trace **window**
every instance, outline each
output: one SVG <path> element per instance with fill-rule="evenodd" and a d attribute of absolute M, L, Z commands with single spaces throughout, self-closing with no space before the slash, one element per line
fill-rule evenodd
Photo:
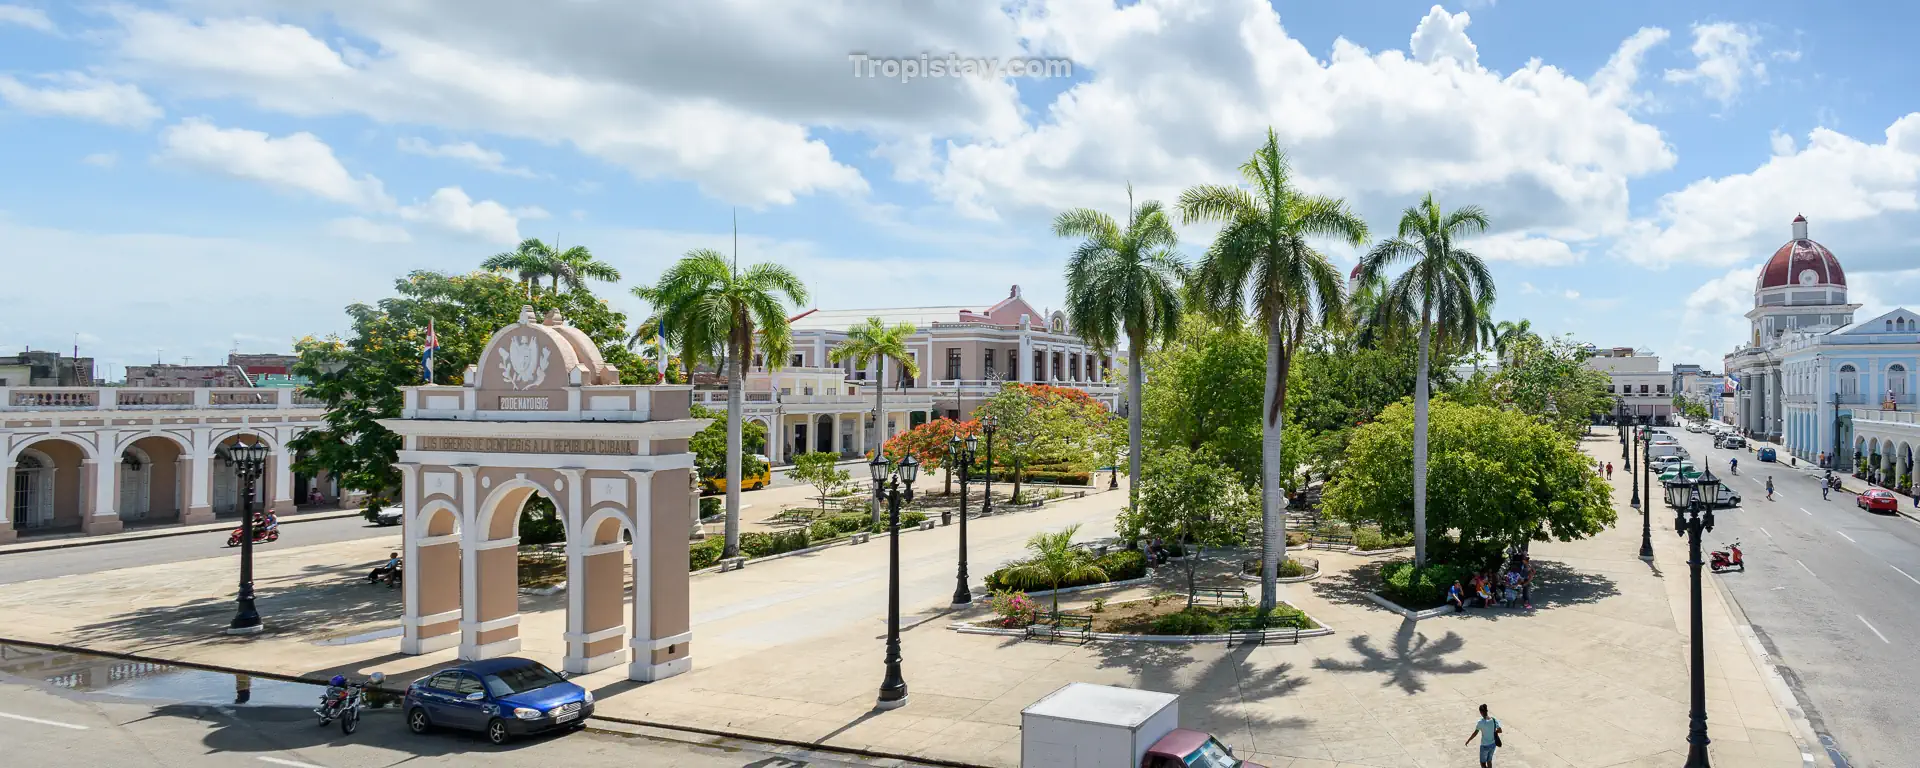
<path fill-rule="evenodd" d="M 948 348 L 947 353 L 946 378 L 950 380 L 957 380 L 962 378 L 961 373 L 961 350 L 958 348 Z"/>
<path fill-rule="evenodd" d="M 1907 383 L 1907 372 L 1904 366 L 1900 364 L 1893 364 L 1887 369 L 1888 390 L 1896 396 L 1906 394 L 1908 390 Z"/>
<path fill-rule="evenodd" d="M 804 367 L 804 357 L 802 353 L 794 353 L 790 355 L 789 365 L 793 367 Z"/>
<path fill-rule="evenodd" d="M 454 694 L 462 697 L 483 692 L 481 681 L 470 674 L 457 674 L 454 680 Z M 497 693 L 494 695 L 510 695 L 511 691 L 507 693 Z M 496 679 L 495 676 L 489 675 L 489 680 Z"/>
<path fill-rule="evenodd" d="M 753 366 L 756 368 L 764 368 L 765 365 L 764 360 L 764 353 L 755 353 L 753 361 Z"/>
<path fill-rule="evenodd" d="M 995 373 L 995 363 L 996 353 L 990 349 L 984 352 L 983 357 L 983 377 L 992 377 Z"/>
<path fill-rule="evenodd" d="M 1850 363 L 1839 368 L 1838 387 L 1840 395 L 1859 395 L 1859 389 L 1857 370 Z"/>
<path fill-rule="evenodd" d="M 1616 386 L 1612 384 L 1608 384 L 1606 389 L 1609 394 L 1614 394 L 1616 391 Z"/>
<path fill-rule="evenodd" d="M 788 396 L 792 395 L 792 387 L 781 387 L 779 390 L 780 394 L 784 396 Z"/>
<path fill-rule="evenodd" d="M 461 675 L 456 672 L 446 672 L 437 675 L 430 679 L 427 685 L 429 689 L 451 693 L 456 690 L 457 682 Z"/>
<path fill-rule="evenodd" d="M 1639 394 L 1643 395 L 1648 394 L 1649 390 L 1649 386 L 1645 384 L 1641 384 L 1639 387 Z"/>
<path fill-rule="evenodd" d="M 1656 392 L 1663 395 L 1666 394 L 1667 389 L 1667 385 L 1663 384 L 1657 384 L 1656 387 Z"/>
<path fill-rule="evenodd" d="M 803 396 L 810 396 L 814 395 L 814 387 L 811 385 L 803 385 Z"/>
<path fill-rule="evenodd" d="M 833 387 L 828 387 L 825 394 L 829 396 L 834 396 L 838 394 L 837 388 Z"/>
<path fill-rule="evenodd" d="M 531 663 L 525 666 L 504 670 L 485 676 L 487 689 L 495 696 L 499 697 L 541 689 L 562 682 L 562 678 L 550 669 L 538 663 Z M 461 677 L 471 680 L 471 676 L 464 675 Z"/>
<path fill-rule="evenodd" d="M 1019 380 L 1019 362 L 1017 350 L 1007 350 L 1007 378 L 1011 380 Z"/>

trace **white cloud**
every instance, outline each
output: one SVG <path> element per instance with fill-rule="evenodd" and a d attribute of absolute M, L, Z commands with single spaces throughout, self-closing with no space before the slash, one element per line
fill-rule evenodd
<path fill-rule="evenodd" d="M 1852 271 L 1897 268 L 1913 262 L 1913 232 L 1920 228 L 1920 143 L 1920 112 L 1899 118 L 1885 130 L 1884 143 L 1867 143 L 1825 128 L 1811 130 L 1803 147 L 1790 154 L 1774 154 L 1752 172 L 1700 179 L 1659 198 L 1654 216 L 1636 222 L 1614 243 L 1614 255 L 1654 268 L 1689 262 L 1723 267 L 1767 256 L 1789 237 L 1789 223 L 1795 215 L 1807 215 L 1815 238 L 1827 243 Z"/>
<path fill-rule="evenodd" d="M 1752 308 L 1756 282 L 1762 262 L 1746 266 L 1736 267 L 1704 283 L 1689 294 L 1684 302 L 1682 316 L 1678 328 L 1683 342 L 1691 349 L 1720 349 L 1723 353 L 1730 350 L 1747 335 L 1749 328 L 1744 313 Z"/>
<path fill-rule="evenodd" d="M 44 11 L 34 8 L 0 3 L 0 25 L 16 25 L 46 33 L 56 32 L 56 27 Z"/>
<path fill-rule="evenodd" d="M 1571 300 L 1578 300 L 1582 295 L 1576 290 L 1568 289 L 1563 292 L 1564 298 Z"/>
<path fill-rule="evenodd" d="M 644 178 L 689 179 L 710 195 L 745 205 L 785 204 L 818 192 L 864 193 L 867 182 L 802 125 L 806 122 L 965 120 L 996 111 L 1004 123 L 1018 113 L 1011 89 L 961 81 L 936 84 L 947 96 L 886 94 L 845 74 L 845 55 L 863 39 L 890 39 L 870 9 L 799 7 L 770 14 L 762 6 L 726 8 L 690 0 L 679 14 L 656 4 L 585 4 L 554 14 L 514 4 L 431 1 L 337 9 L 328 18 L 374 42 L 375 50 L 330 46 L 304 28 L 251 16 L 197 21 L 162 12 L 119 7 L 110 11 L 122 27 L 115 37 L 116 72 L 161 81 L 195 96 L 243 98 L 264 109 L 298 115 L 360 114 L 378 120 L 564 142 Z M 957 14 L 978 19 L 1005 15 L 986 6 L 913 16 L 919 8 L 878 15 L 887 23 L 930 25 Z M 693 12 L 704 20 L 695 31 L 675 21 Z"/>
<path fill-rule="evenodd" d="M 1524 281 L 1519 284 L 1519 290 L 1522 295 L 1532 295 L 1539 294 L 1540 290 L 1535 286 L 1529 282 Z"/>
<path fill-rule="evenodd" d="M 160 160 L 190 168 L 312 194 L 323 199 L 367 209 L 385 209 L 393 205 L 379 180 L 371 175 L 353 176 L 339 161 L 325 142 L 305 131 L 278 138 L 259 131 L 220 128 L 202 118 L 192 118 L 167 128 L 162 134 Z"/>
<path fill-rule="evenodd" d="M 1597 97 L 1607 102 L 1633 107 L 1646 103 L 1650 97 L 1634 89 L 1640 78 L 1641 68 L 1646 54 L 1651 48 L 1664 42 L 1671 36 L 1668 30 L 1656 27 L 1642 27 L 1620 45 L 1601 69 L 1589 80 L 1589 88 Z"/>
<path fill-rule="evenodd" d="M 1763 83 L 1767 80 L 1766 64 L 1755 56 L 1755 49 L 1761 41 L 1758 31 L 1750 26 L 1727 22 L 1692 25 L 1694 41 L 1689 49 L 1697 60 L 1696 66 L 1688 69 L 1669 69 L 1664 78 L 1671 83 L 1697 83 L 1705 94 L 1726 106 L 1731 104 L 1742 90 L 1745 81 L 1750 79 Z"/>
<path fill-rule="evenodd" d="M 484 148 L 471 141 L 435 145 L 419 137 L 403 137 L 398 142 L 398 148 L 404 152 L 425 156 L 459 160 L 491 172 L 533 178 L 536 174 L 526 168 L 510 167 L 505 164 L 506 158 L 502 153 Z"/>
<path fill-rule="evenodd" d="M 0 99 L 29 114 L 69 117 L 122 127 L 142 128 L 163 116 L 163 110 L 135 85 L 107 81 L 79 72 L 63 72 L 39 76 L 52 84 L 44 88 L 36 88 L 7 75 L 0 75 Z"/>
<path fill-rule="evenodd" d="M 83 157 L 81 162 L 95 167 L 104 168 L 112 168 L 117 164 L 118 156 L 116 152 L 101 152 L 87 155 Z"/>
<path fill-rule="evenodd" d="M 1773 154 L 1783 156 L 1794 154 L 1797 150 L 1797 145 L 1792 135 L 1775 130 L 1770 132 L 1769 139 L 1770 148 Z"/>
<path fill-rule="evenodd" d="M 1531 236 L 1523 232 L 1508 232 L 1473 239 L 1462 243 L 1462 247 L 1489 261 L 1501 261 L 1533 266 L 1563 266 L 1577 263 L 1582 260 L 1581 255 L 1573 251 L 1567 243 L 1556 238 Z"/>
<path fill-rule="evenodd" d="M 1324 60 L 1289 35 L 1267 0 L 1228 0 L 1200 5 L 1173 0 L 1143 0 L 1117 8 L 1110 0 L 1065 0 L 1045 7 L 1014 5 L 1023 33 L 1038 54 L 1067 57 L 1096 76 L 1059 94 L 1030 127 L 1001 141 L 950 142 L 932 189 L 967 215 L 979 218 L 1039 214 L 1084 205 L 1115 211 L 1119 192 L 1131 180 L 1140 199 L 1170 200 L 1193 182 L 1239 182 L 1236 169 L 1273 128 L 1295 164 L 1296 179 L 1308 191 L 1342 196 L 1379 228 L 1426 190 L 1486 207 L 1495 227 L 1492 235 L 1531 233 L 1567 240 L 1591 239 L 1628 222 L 1627 181 L 1671 167 L 1676 158 L 1655 126 L 1638 121 L 1624 106 L 1635 68 L 1617 65 L 1599 88 L 1539 61 L 1506 75 L 1475 65 L 1464 16 L 1431 11 L 1420 23 L 1415 53 L 1367 50 L 1340 38 Z M 1620 58 L 1637 60 L 1649 39 L 1643 34 L 1625 41 Z"/>
<path fill-rule="evenodd" d="M 426 223 L 454 233 L 472 236 L 495 244 L 510 245 L 520 241 L 517 215 L 499 203 L 491 200 L 475 201 L 459 187 L 444 187 L 437 190 L 425 201 L 399 209 L 399 215 L 405 220 Z"/>
<path fill-rule="evenodd" d="M 370 243 L 388 244 L 410 242 L 412 238 L 405 228 L 399 225 L 377 222 L 361 217 L 354 216 L 336 219 L 329 222 L 325 231 L 336 237 Z"/>

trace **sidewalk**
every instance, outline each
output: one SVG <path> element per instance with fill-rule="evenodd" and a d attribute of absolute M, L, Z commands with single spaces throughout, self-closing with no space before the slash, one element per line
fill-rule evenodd
<path fill-rule="evenodd" d="M 188 535 L 213 531 L 231 531 L 239 526 L 239 521 L 233 519 L 211 523 L 191 525 L 157 525 L 103 535 L 87 535 L 79 532 L 41 536 L 0 545 L 0 555 L 72 548 L 129 541 Z M 279 516 L 281 525 L 358 516 L 363 513 L 357 509 L 341 510 L 316 510 Z"/>

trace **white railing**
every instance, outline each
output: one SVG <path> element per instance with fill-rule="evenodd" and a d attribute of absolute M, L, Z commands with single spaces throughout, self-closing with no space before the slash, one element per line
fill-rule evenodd
<path fill-rule="evenodd" d="M 196 388 L 48 387 L 0 387 L 0 411 L 169 410 L 316 409 L 325 407 L 321 401 L 303 395 L 296 388 L 252 388 L 248 387 Z"/>
<path fill-rule="evenodd" d="M 1920 412 L 1906 411 L 1891 411 L 1879 409 L 1859 408 L 1850 409 L 1852 417 L 1856 422 L 1868 421 L 1873 422 L 1915 424 L 1920 424 Z"/>

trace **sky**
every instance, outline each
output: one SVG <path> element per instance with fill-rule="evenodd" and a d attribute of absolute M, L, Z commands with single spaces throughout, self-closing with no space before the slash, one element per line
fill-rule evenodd
<path fill-rule="evenodd" d="M 1909 31 L 1920 25 L 1920 6 L 1882 2 L 1473 0 L 1465 2 L 1234 0 L 955 0 L 527 2 L 520 0 L 190 0 L 151 2 L 0 0 L 0 232 L 8 295 L 0 305 L 0 350 L 81 348 L 112 379 L 128 364 L 221 360 L 227 351 L 287 352 L 296 338 L 346 331 L 345 305 L 379 301 L 410 270 L 466 271 L 525 237 L 585 245 L 624 276 L 596 290 L 633 315 L 646 308 L 629 294 L 691 248 L 732 249 L 735 216 L 741 262 L 783 262 L 807 281 L 814 307 L 992 305 L 1016 283 L 1036 306 L 1059 307 L 1069 241 L 1050 234 L 1054 215 L 1083 205 L 1124 217 L 1129 198 L 1170 202 L 1192 184 L 1229 183 L 1271 129 L 1288 152 L 1300 188 L 1343 198 L 1380 238 L 1428 191 L 1446 207 L 1481 205 L 1493 227 L 1467 246 L 1491 263 L 1499 287 L 1496 316 L 1603 346 L 1633 346 L 1714 369 L 1742 336 L 1757 267 L 1787 239 L 1796 213 L 1843 262 L 1864 319 L 1920 292 L 1920 89 Z M 922 57 L 999 62 L 984 75 L 886 77 Z M 1181 250 L 1197 260 L 1213 230 L 1181 225 Z M 1347 268 L 1359 252 L 1330 241 L 1321 250 Z"/>

